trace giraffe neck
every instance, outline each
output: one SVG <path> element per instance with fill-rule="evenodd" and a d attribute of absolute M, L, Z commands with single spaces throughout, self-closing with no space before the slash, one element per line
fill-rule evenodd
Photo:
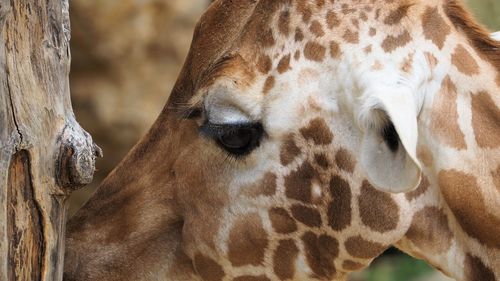
<path fill-rule="evenodd" d="M 409 231 L 403 240 L 398 243 L 398 247 L 416 256 L 426 260 L 458 280 L 495 280 L 493 269 L 500 268 L 500 239 L 497 235 L 500 231 L 500 151 L 500 139 L 498 123 L 500 119 L 499 107 L 500 103 L 500 73 L 495 61 L 472 45 L 466 34 L 457 33 L 450 36 L 440 52 L 427 52 L 426 56 L 436 83 L 437 91 L 425 97 L 424 105 L 419 118 L 420 127 L 419 131 L 420 137 L 418 155 L 423 165 L 424 180 L 419 189 L 406 195 L 411 202 L 413 218 Z"/>

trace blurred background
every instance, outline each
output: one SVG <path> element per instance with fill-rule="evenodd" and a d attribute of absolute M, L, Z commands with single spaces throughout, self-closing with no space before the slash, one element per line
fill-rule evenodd
<path fill-rule="evenodd" d="M 208 5 L 210 0 L 70 0 L 70 6 L 72 29 L 72 69 L 70 79 L 73 105 L 78 121 L 91 134 L 98 145 L 103 149 L 105 157 L 98 160 L 96 173 L 93 184 L 73 194 L 71 198 L 70 214 L 74 213 L 89 197 L 97 185 L 117 164 L 152 124 L 166 102 L 187 53 L 196 21 Z M 430 269 L 424 262 L 415 260 L 394 250 L 390 251 L 374 262 L 370 269 L 352 277 L 351 281 L 435 281 L 448 280 Z M 477 18 L 492 30 L 500 30 L 500 0 L 469 0 L 468 4 Z"/>

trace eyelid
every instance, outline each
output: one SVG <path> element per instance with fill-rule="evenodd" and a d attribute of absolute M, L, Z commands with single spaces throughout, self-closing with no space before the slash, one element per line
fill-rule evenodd
<path fill-rule="evenodd" d="M 260 130 L 263 126 L 259 123 L 245 123 L 223 124 L 214 124 L 209 122 L 205 122 L 199 129 L 201 134 L 207 137 L 218 137 L 228 133 L 242 129 L 256 129 Z"/>

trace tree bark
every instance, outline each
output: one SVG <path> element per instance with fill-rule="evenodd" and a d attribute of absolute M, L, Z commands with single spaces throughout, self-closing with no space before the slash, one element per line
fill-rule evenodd
<path fill-rule="evenodd" d="M 93 177 L 95 158 L 101 154 L 100 150 L 93 142 L 91 137 L 76 122 L 71 105 L 68 76 L 70 64 L 70 53 L 69 49 L 70 31 L 68 9 L 68 0 L 0 0 L 0 66 L 0 280 L 13 281 L 62 280 L 67 197 L 71 191 L 89 183 Z"/>

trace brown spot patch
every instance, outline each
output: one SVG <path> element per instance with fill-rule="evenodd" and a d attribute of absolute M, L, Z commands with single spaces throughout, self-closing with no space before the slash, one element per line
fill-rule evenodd
<path fill-rule="evenodd" d="M 315 36 L 320 37 L 324 36 L 325 35 L 325 31 L 324 33 L 323 28 L 320 22 L 316 20 L 313 20 L 309 28 L 310 30 Z"/>
<path fill-rule="evenodd" d="M 358 32 L 354 32 L 348 29 L 349 30 L 346 30 L 343 36 L 343 39 L 348 43 L 354 44 L 358 44 L 359 42 L 359 34 Z"/>
<path fill-rule="evenodd" d="M 455 65 L 460 72 L 466 75 L 470 76 L 479 74 L 479 66 L 476 61 L 468 51 L 462 45 L 458 45 L 455 50 L 452 56 L 452 61 L 453 65 Z"/>
<path fill-rule="evenodd" d="M 287 234 L 295 232 L 297 230 L 297 226 L 295 221 L 288 213 L 288 211 L 282 208 L 274 208 L 269 211 L 269 217 L 274 230 L 278 233 L 283 234 Z"/>
<path fill-rule="evenodd" d="M 251 214 L 238 219 L 233 225 L 229 235 L 228 250 L 228 256 L 230 261 L 233 266 L 237 266 L 253 265 L 257 266 L 262 265 L 265 251 L 268 245 L 268 239 L 266 231 L 263 228 L 259 215 L 255 214 Z"/>
<path fill-rule="evenodd" d="M 401 70 L 404 72 L 409 73 L 411 73 L 413 65 L 414 59 L 414 54 L 416 53 L 411 53 L 405 58 L 401 66 Z"/>
<path fill-rule="evenodd" d="M 423 176 L 421 181 L 418 187 L 413 191 L 406 193 L 405 196 L 409 201 L 414 200 L 412 199 L 417 199 L 418 197 L 426 192 L 430 186 L 430 184 L 428 178 L 425 176 Z"/>
<path fill-rule="evenodd" d="M 347 260 L 342 263 L 342 265 L 343 269 L 349 271 L 357 271 L 365 267 L 366 266 L 362 264 L 354 261 L 348 260 Z"/>
<path fill-rule="evenodd" d="M 201 254 L 197 254 L 194 259 L 194 265 L 195 269 L 199 275 L 204 279 L 202 280 L 211 281 L 220 281 L 224 278 L 225 274 L 222 267 L 217 263 L 213 260 Z"/>
<path fill-rule="evenodd" d="M 328 169 L 330 167 L 330 163 L 326 155 L 322 153 L 320 154 L 315 154 L 315 161 L 320 167 L 324 169 Z"/>
<path fill-rule="evenodd" d="M 333 263 L 334 259 L 338 256 L 339 250 L 339 245 L 338 241 L 334 238 L 326 235 L 320 235 L 319 237 L 315 234 L 311 232 L 307 232 L 302 236 L 302 240 L 304 244 L 305 255 L 308 263 L 314 274 L 322 278 L 328 278 L 329 281 L 336 272 L 335 267 Z"/>
<path fill-rule="evenodd" d="M 327 24 L 329 29 L 333 29 L 332 28 L 340 25 L 340 21 L 337 16 L 337 14 L 333 11 L 328 11 L 326 19 L 327 20 Z"/>
<path fill-rule="evenodd" d="M 368 17 L 366 13 L 365 12 L 361 12 L 359 16 L 360 17 L 363 22 L 364 20 L 364 22 L 368 20 Z"/>
<path fill-rule="evenodd" d="M 281 279 L 279 280 L 284 280 L 293 279 L 295 272 L 295 262 L 297 258 L 299 251 L 293 240 L 289 239 L 290 240 L 284 240 L 280 241 L 273 258 L 274 269 L 274 273 Z"/>
<path fill-rule="evenodd" d="M 301 42 L 304 38 L 304 36 L 302 30 L 300 28 L 296 28 L 295 33 L 295 41 L 297 42 Z"/>
<path fill-rule="evenodd" d="M 423 31 L 426 39 L 430 40 L 440 49 L 442 49 L 446 40 L 447 36 L 450 34 L 451 30 L 450 26 L 446 23 L 436 7 L 428 7 L 424 13 L 422 17 Z"/>
<path fill-rule="evenodd" d="M 465 270 L 465 276 L 467 281 L 495 281 L 495 275 L 493 271 L 485 265 L 481 259 L 477 257 L 467 254 L 465 258 L 465 262 L 464 266 Z"/>
<path fill-rule="evenodd" d="M 412 223 L 406 235 L 409 240 L 422 251 L 431 254 L 437 254 L 445 252 L 451 247 L 452 234 L 449 228 L 447 216 L 437 207 L 428 207 L 414 214 Z"/>
<path fill-rule="evenodd" d="M 490 94 L 485 92 L 481 92 L 472 96 L 472 123 L 477 144 L 482 148 L 498 148 L 500 145 L 500 110 L 495 104 Z"/>
<path fill-rule="evenodd" d="M 399 24 L 402 19 L 407 16 L 408 12 L 408 9 L 412 6 L 408 5 L 404 5 L 399 7 L 395 10 L 390 12 L 388 16 L 385 18 L 384 23 L 388 25 L 394 25 Z"/>
<path fill-rule="evenodd" d="M 244 194 L 250 197 L 257 197 L 262 195 L 265 196 L 271 196 L 275 194 L 277 186 L 277 177 L 274 173 L 268 172 L 259 181 L 249 186 L 242 188 Z"/>
<path fill-rule="evenodd" d="M 432 53 L 428 52 L 424 52 L 425 57 L 428 62 L 431 69 L 435 69 L 438 63 L 438 60 Z"/>
<path fill-rule="evenodd" d="M 353 24 L 356 29 L 359 29 L 359 20 L 355 18 L 351 19 L 352 24 Z"/>
<path fill-rule="evenodd" d="M 294 59 L 298 61 L 300 59 L 301 53 L 299 50 L 297 50 L 294 55 Z"/>
<path fill-rule="evenodd" d="M 431 130 L 438 139 L 445 144 L 457 149 L 466 149 L 467 147 L 465 140 L 465 136 L 459 127 L 458 120 L 459 117 L 457 107 L 457 89 L 455 85 L 448 75 L 443 81 L 442 87 L 435 100 L 432 107 L 433 107 L 431 115 Z"/>
<path fill-rule="evenodd" d="M 369 33 L 369 34 L 371 37 L 375 36 L 377 32 L 375 28 L 370 28 Z"/>
<path fill-rule="evenodd" d="M 279 62 L 277 69 L 280 74 L 281 74 L 289 70 L 290 70 L 290 61 L 291 57 L 289 53 L 288 55 L 284 56 Z"/>
<path fill-rule="evenodd" d="M 259 275 L 261 276 L 241 276 L 233 279 L 233 281 L 269 281 L 271 280 L 264 275 Z"/>
<path fill-rule="evenodd" d="M 349 184 L 345 180 L 338 176 L 334 176 L 330 182 L 329 188 L 332 199 L 328 209 L 328 221 L 329 225 L 332 229 L 336 231 L 340 231 L 349 226 L 351 222 L 351 195 L 352 197 L 351 190 Z"/>
<path fill-rule="evenodd" d="M 424 146 L 418 146 L 417 151 L 417 156 L 420 161 L 427 167 L 432 167 L 434 164 L 434 160 L 432 152 L 426 147 Z"/>
<path fill-rule="evenodd" d="M 322 62 L 325 56 L 326 48 L 319 44 L 315 42 L 307 42 L 305 46 L 304 51 L 304 55 L 307 59 L 318 62 Z"/>
<path fill-rule="evenodd" d="M 411 40 L 411 37 L 408 31 L 406 31 L 401 34 L 397 36 L 394 36 L 390 35 L 386 37 L 382 43 L 382 47 L 385 51 L 389 53 L 397 49 L 398 48 L 406 46 Z"/>
<path fill-rule="evenodd" d="M 302 15 L 302 18 L 303 22 L 307 23 L 311 20 L 312 14 L 312 12 L 309 6 L 307 1 L 301 1 L 297 3 L 297 8 L 298 12 Z"/>
<path fill-rule="evenodd" d="M 268 29 L 259 36 L 257 38 L 261 46 L 266 47 L 271 47 L 275 45 L 275 41 L 272 30 L 270 29 Z"/>
<path fill-rule="evenodd" d="M 294 218 L 303 224 L 309 227 L 320 227 L 322 222 L 321 221 L 321 217 L 320 213 L 316 210 L 312 208 L 300 205 L 294 205 L 291 207 L 291 211 Z"/>
<path fill-rule="evenodd" d="M 325 1 L 327 0 L 316 0 L 316 6 L 317 8 L 321 8 L 325 5 Z"/>
<path fill-rule="evenodd" d="M 296 145 L 293 134 L 289 134 L 286 138 L 280 149 L 280 161 L 283 166 L 286 166 L 293 162 L 296 158 L 301 152 L 300 148 Z"/>
<path fill-rule="evenodd" d="M 312 180 L 316 177 L 316 173 L 312 166 L 308 162 L 304 162 L 300 167 L 285 178 L 286 197 L 297 200 L 307 203 L 311 203 L 311 192 Z"/>
<path fill-rule="evenodd" d="M 286 36 L 288 36 L 290 32 L 290 14 L 288 10 L 281 12 L 279 19 L 278 26 L 278 28 L 280 33 Z"/>
<path fill-rule="evenodd" d="M 365 180 L 362 185 L 361 189 L 361 193 L 358 199 L 361 219 L 364 224 L 374 230 L 383 233 L 393 230 L 397 227 L 399 218 L 399 207 L 389 194 L 375 189 L 369 182 Z"/>
<path fill-rule="evenodd" d="M 309 122 L 307 127 L 300 129 L 300 132 L 306 140 L 311 140 L 317 145 L 326 145 L 330 144 L 333 140 L 333 135 L 330 130 L 324 119 L 320 118 L 316 118 Z"/>
<path fill-rule="evenodd" d="M 274 86 L 275 84 L 275 77 L 273 76 L 269 76 L 266 80 L 264 84 L 263 93 L 266 94 L 270 92 Z"/>
<path fill-rule="evenodd" d="M 355 166 L 355 161 L 350 153 L 345 149 L 340 148 L 337 152 L 335 158 L 336 165 L 342 170 L 346 171 L 350 173 L 353 173 Z"/>
<path fill-rule="evenodd" d="M 345 15 L 351 14 L 355 12 L 356 10 L 348 5 L 349 4 L 342 4 L 341 9 L 342 7 L 342 13 Z"/>
<path fill-rule="evenodd" d="M 364 239 L 361 236 L 352 237 L 347 239 L 344 245 L 348 253 L 352 256 L 357 258 L 370 259 L 374 258 L 381 254 L 387 247 L 379 243 L 368 241 Z"/>
<path fill-rule="evenodd" d="M 266 55 L 261 55 L 258 60 L 257 65 L 257 70 L 263 74 L 266 74 L 271 70 L 272 66 L 272 62 L 270 57 Z"/>
<path fill-rule="evenodd" d="M 340 46 L 337 42 L 333 41 L 331 41 L 330 44 L 330 56 L 333 58 L 339 58 L 341 54 L 341 51 Z"/>
<path fill-rule="evenodd" d="M 475 177 L 455 170 L 449 170 L 445 171 L 441 171 L 438 176 L 438 183 L 445 200 L 454 214 L 459 223 L 465 232 L 474 238 L 478 239 L 481 243 L 486 245 L 486 246 L 499 249 L 500 247 L 500 220 L 490 213 L 485 204 L 483 196 L 478 185 Z"/>

